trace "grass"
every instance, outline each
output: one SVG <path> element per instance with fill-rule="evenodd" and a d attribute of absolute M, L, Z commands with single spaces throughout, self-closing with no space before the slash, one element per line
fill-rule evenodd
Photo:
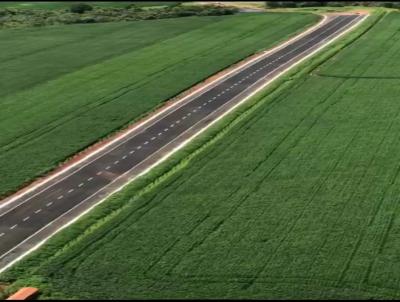
<path fill-rule="evenodd" d="M 26 2 L 6 1 L 2 1 L 0 4 L 0 8 L 7 8 L 30 9 L 44 9 L 48 10 L 57 9 L 66 9 L 71 6 L 71 2 L 56 1 L 52 2 Z M 120 1 L 122 2 L 116 1 L 106 1 L 98 2 L 92 1 L 88 4 L 95 7 L 125 7 L 130 4 L 135 4 L 141 7 L 163 6 L 175 4 L 179 2 L 164 2 L 142 1 Z M 79 3 L 85 3 L 84 1 Z"/>
<path fill-rule="evenodd" d="M 374 16 L 362 27 L 364 34 L 354 34 L 356 39 L 336 55 L 326 54 L 323 64 L 308 66 L 309 73 L 302 72 L 286 79 L 284 86 L 258 102 L 232 122 L 222 136 L 204 147 L 189 160 L 140 191 L 136 182 L 85 218 L 49 242 L 44 248 L 11 271 L 3 280 L 21 278 L 16 284 L 35 285 L 43 289 L 43 297 L 116 298 L 176 298 L 191 297 L 214 298 L 340 298 L 345 299 L 400 298 L 400 261 L 398 255 L 399 246 L 400 210 L 398 205 L 400 160 L 398 151 L 400 124 L 400 105 L 398 101 L 400 35 L 398 31 L 400 17 L 399 13 L 390 13 L 381 18 Z"/>
<path fill-rule="evenodd" d="M 163 20 L 106 24 L 57 26 L 42 28 L 0 30 L 0 70 L 0 126 L 3 130 L 0 139 L 0 164 L 1 168 L 0 195 L 4 195 L 48 171 L 67 158 L 103 137 L 134 121 L 192 85 L 251 54 L 275 44 L 316 21 L 318 17 L 307 14 L 255 14 L 220 17 L 193 17 Z"/>

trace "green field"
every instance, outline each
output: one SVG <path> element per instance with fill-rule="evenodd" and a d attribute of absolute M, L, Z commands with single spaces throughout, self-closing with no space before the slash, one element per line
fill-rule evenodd
<path fill-rule="evenodd" d="M 399 150 L 400 116 L 399 88 L 400 82 L 400 14 L 391 12 L 362 36 L 311 73 L 299 77 L 270 97 L 265 98 L 252 113 L 244 116 L 220 139 L 203 150 L 186 165 L 140 195 L 132 186 L 111 200 L 109 205 L 120 203 L 125 206 L 102 222 L 97 216 L 98 227 L 86 229 L 86 235 L 51 256 L 51 244 L 57 246 L 71 229 L 56 237 L 43 253 L 36 269 L 19 274 L 17 269 L 13 274 L 21 278 L 21 284 L 37 285 L 44 291 L 44 297 L 119 298 L 197 297 L 262 298 L 400 298 L 400 206 L 400 156 Z"/>
<path fill-rule="evenodd" d="M 72 3 L 70 2 L 57 1 L 51 2 L 26 2 L 6 1 L 2 1 L 0 4 L 0 8 L 7 8 L 30 9 L 66 9 L 70 7 Z M 162 6 L 169 5 L 173 5 L 179 2 L 164 2 L 142 1 L 127 1 L 123 2 L 115 1 L 108 1 L 98 2 L 92 1 L 88 4 L 95 7 L 125 7 L 130 4 L 135 4 L 141 7 Z M 81 4 L 86 2 L 82 1 Z"/>
<path fill-rule="evenodd" d="M 271 14 L 254 14 L 220 17 L 196 17 L 106 24 L 55 26 L 43 28 L 17 29 L 0 31 L 0 121 L 2 132 L 0 139 L 0 196 L 17 188 L 22 184 L 51 169 L 63 160 L 108 134 L 135 120 L 185 89 L 220 70 L 257 51 L 271 46 L 317 21 L 318 17 L 307 14 Z"/>

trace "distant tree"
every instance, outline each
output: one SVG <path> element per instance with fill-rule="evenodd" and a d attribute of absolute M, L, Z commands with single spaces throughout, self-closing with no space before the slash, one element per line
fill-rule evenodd
<path fill-rule="evenodd" d="M 293 8 L 298 7 L 299 2 L 295 1 L 266 1 L 266 6 L 270 8 Z"/>
<path fill-rule="evenodd" d="M 326 2 L 318 1 L 307 1 L 303 2 L 299 2 L 297 6 L 300 7 L 317 7 L 326 6 Z"/>
<path fill-rule="evenodd" d="M 132 10 L 136 12 L 143 11 L 143 8 L 142 8 L 136 4 L 130 4 L 126 6 L 126 9 Z"/>
<path fill-rule="evenodd" d="M 269 8 L 274 8 L 279 7 L 279 6 L 278 2 L 274 1 L 266 1 L 265 4 L 266 7 Z"/>
<path fill-rule="evenodd" d="M 83 3 L 79 3 L 71 5 L 70 10 L 72 13 L 76 13 L 81 14 L 87 11 L 89 11 L 93 10 L 93 7 L 87 4 Z"/>
<path fill-rule="evenodd" d="M 346 5 L 344 2 L 336 1 L 332 2 L 327 2 L 326 4 L 327 6 L 336 7 L 342 7 Z"/>
<path fill-rule="evenodd" d="M 394 7 L 394 3 L 390 2 L 384 2 L 383 5 L 383 7 L 389 8 L 393 8 Z"/>

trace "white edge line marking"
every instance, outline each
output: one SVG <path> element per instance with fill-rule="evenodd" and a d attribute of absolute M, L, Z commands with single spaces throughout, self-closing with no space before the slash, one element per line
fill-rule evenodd
<path fill-rule="evenodd" d="M 178 150 L 182 148 L 195 138 L 246 101 L 279 77 L 317 52 L 333 42 L 349 31 L 362 23 L 370 14 L 366 14 L 362 19 L 358 21 L 329 41 L 323 44 L 298 61 L 280 72 L 244 98 L 239 102 L 233 106 L 188 139 L 180 144 L 146 169 L 115 190 L 108 194 L 107 197 L 103 198 L 76 217 L 62 226 L 30 249 L 0 269 L 0 273 L 4 272 L 14 264 L 19 261 L 27 255 L 36 250 L 54 235 L 72 224 L 92 210 L 95 207 L 101 204 L 111 196 L 124 188 L 134 180 L 150 171 L 151 169 L 167 159 Z M 27 238 L 8 252 L 0 256 L 0 259 L 8 254 L 23 244 L 28 240 L 33 237 L 47 227 L 55 222 L 54 220 Z M 92 196 L 90 196 L 57 218 L 58 219 L 69 213 Z M 136 167 L 134 167 L 114 180 L 115 181 L 122 177 Z M 183 134 L 190 130 L 195 124 L 182 133 Z M 253 84 L 258 83 L 262 79 Z M 93 194 L 94 196 L 97 192 Z"/>
<path fill-rule="evenodd" d="M 260 52 L 258 56 L 222 75 L 213 81 L 195 90 L 191 93 L 174 102 L 171 106 L 166 107 L 155 114 L 140 122 L 135 126 L 120 135 L 116 134 L 118 136 L 79 160 L 67 166 L 58 172 L 50 176 L 46 177 L 43 181 L 38 183 L 25 191 L 10 197 L 5 198 L 6 201 L 0 204 L 0 209 L 1 209 L 18 199 L 26 195 L 40 187 L 43 186 L 55 178 L 68 171 L 90 158 L 95 157 L 81 168 L 83 168 L 103 155 L 96 157 L 94 156 L 111 145 L 125 138 L 142 126 L 149 124 L 147 128 L 151 126 L 153 121 L 168 110 L 172 110 L 171 113 L 183 106 L 185 101 L 200 92 L 204 93 L 211 89 L 211 86 L 223 81 L 234 75 L 237 72 L 245 68 L 249 65 L 254 64 L 268 56 L 268 55 L 281 49 L 292 42 L 301 38 L 310 32 L 324 25 L 324 24 L 328 18 L 325 14 L 322 20 L 307 30 L 276 46 L 265 51 Z M 50 186 L 45 188 L 29 198 L 28 200 L 33 197 L 52 186 L 72 174 L 69 174 Z M 119 144 L 105 154 L 110 152 L 121 144 Z M 72 172 L 73 174 L 81 169 Z"/>

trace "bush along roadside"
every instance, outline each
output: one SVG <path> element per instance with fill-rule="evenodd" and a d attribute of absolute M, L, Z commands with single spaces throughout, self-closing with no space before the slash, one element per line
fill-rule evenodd
<path fill-rule="evenodd" d="M 93 7 L 88 4 L 81 4 L 72 4 L 69 9 L 50 10 L 36 9 L 0 9 L 0 28 L 29 27 L 63 24 L 97 23 L 110 22 L 148 20 L 194 16 L 212 16 L 231 15 L 236 13 L 240 10 L 234 7 L 223 7 L 211 5 L 178 5 L 154 8 L 144 9 L 131 4 L 123 8 L 117 8 L 107 7 L 109 8 Z"/>

